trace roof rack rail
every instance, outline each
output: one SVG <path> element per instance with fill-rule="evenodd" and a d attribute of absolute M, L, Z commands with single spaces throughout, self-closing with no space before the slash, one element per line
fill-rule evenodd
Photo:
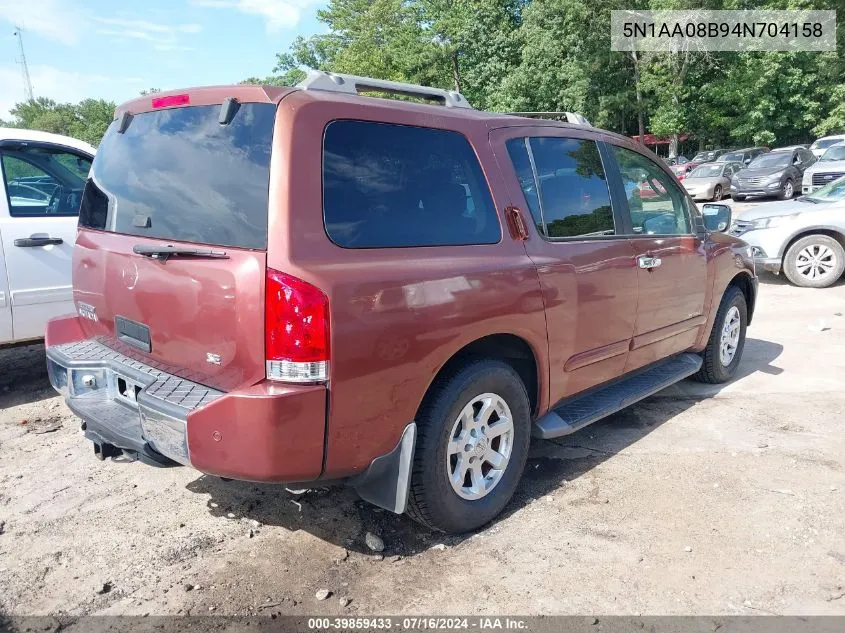
<path fill-rule="evenodd" d="M 447 107 L 464 108 L 473 109 L 465 97 L 458 92 L 406 83 L 378 79 L 338 73 L 330 73 L 318 70 L 308 69 L 306 78 L 296 86 L 304 90 L 320 90 L 353 94 L 376 91 L 431 100 Z"/>
<path fill-rule="evenodd" d="M 560 112 L 508 112 L 504 114 L 533 118 L 546 118 L 550 119 L 555 118 L 564 118 L 568 123 L 592 127 L 591 123 L 583 115 L 579 113 L 559 111 Z"/>

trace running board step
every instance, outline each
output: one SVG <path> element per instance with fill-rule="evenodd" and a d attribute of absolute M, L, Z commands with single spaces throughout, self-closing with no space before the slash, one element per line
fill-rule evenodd
<path fill-rule="evenodd" d="M 610 385 L 564 403 L 546 414 L 536 421 L 533 428 L 533 436 L 544 439 L 549 439 L 571 434 L 592 423 L 631 405 L 697 372 L 702 364 L 702 358 L 696 354 L 684 353 L 658 365 L 632 375 Z"/>

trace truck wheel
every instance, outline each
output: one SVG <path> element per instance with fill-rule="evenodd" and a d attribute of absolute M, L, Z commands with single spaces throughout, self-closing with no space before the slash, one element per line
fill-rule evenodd
<path fill-rule="evenodd" d="M 407 512 L 413 519 L 434 530 L 457 534 L 477 529 L 489 522 L 502 511 L 513 495 L 523 471 L 529 447 L 531 418 L 529 401 L 524 384 L 511 366 L 499 360 L 484 359 L 473 361 L 438 379 L 428 393 L 417 418 L 418 432 Z"/>
<path fill-rule="evenodd" d="M 830 286 L 840 278 L 845 270 L 845 250 L 838 241 L 826 235 L 818 234 L 801 238 L 791 245 L 784 256 L 783 265 L 784 274 L 794 284 L 801 287 L 822 288 Z"/>
<path fill-rule="evenodd" d="M 744 294 L 735 286 L 729 286 L 721 301 L 706 348 L 702 353 L 703 361 L 702 367 L 693 377 L 698 381 L 715 384 L 727 382 L 733 378 L 740 361 L 744 347 L 747 322 L 747 306 Z"/>

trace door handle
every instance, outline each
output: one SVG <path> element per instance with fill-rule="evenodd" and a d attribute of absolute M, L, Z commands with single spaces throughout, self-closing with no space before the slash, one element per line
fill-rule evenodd
<path fill-rule="evenodd" d="M 32 237 L 28 238 L 21 238 L 13 240 L 16 247 L 39 247 L 51 245 L 58 245 L 63 244 L 63 238 L 45 237 Z"/>
<path fill-rule="evenodd" d="M 645 269 L 652 269 L 661 266 L 662 262 L 661 258 L 643 255 L 642 255 L 638 257 L 638 264 L 640 268 Z"/>

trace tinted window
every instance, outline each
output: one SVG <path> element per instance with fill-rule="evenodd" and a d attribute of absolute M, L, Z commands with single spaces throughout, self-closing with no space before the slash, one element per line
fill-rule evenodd
<path fill-rule="evenodd" d="M 507 149 L 528 205 L 529 209 L 538 231 L 541 235 L 545 235 L 545 228 L 539 206 L 539 198 L 528 151 L 528 139 L 524 138 L 510 139 L 507 143 Z"/>
<path fill-rule="evenodd" d="M 790 152 L 771 152 L 769 153 L 760 155 L 749 164 L 749 169 L 753 169 L 775 167 L 784 167 L 789 166 L 792 162 L 793 154 Z"/>
<path fill-rule="evenodd" d="M 554 137 L 533 137 L 528 140 L 536 171 L 536 182 L 531 171 L 526 173 L 524 162 L 520 157 L 525 147 L 525 139 L 513 139 L 508 142 L 508 150 L 513 160 L 532 214 L 542 233 L 551 238 L 580 238 L 615 234 L 614 220 L 604 171 L 597 145 L 592 141 Z"/>
<path fill-rule="evenodd" d="M 497 243 L 501 237 L 500 225 L 487 184 L 478 161 L 467 139 L 459 133 L 434 129 L 358 121 L 335 121 L 326 128 L 324 139 L 323 174 L 324 217 L 327 234 L 339 246 L 354 248 L 399 247 L 486 244 Z"/>
<path fill-rule="evenodd" d="M 639 153 L 621 147 L 611 146 L 618 163 L 627 196 L 634 232 L 640 234 L 675 235 L 689 234 L 691 230 L 685 197 L 678 187 L 676 180 L 664 172 L 658 165 Z"/>
<path fill-rule="evenodd" d="M 10 213 L 14 217 L 28 217 L 54 215 L 63 216 L 74 216 L 78 214 L 86 176 L 91 164 L 91 158 L 61 148 L 37 145 L 23 145 L 19 148 L 4 150 L 1 158 L 3 174 Z"/>
<path fill-rule="evenodd" d="M 124 133 L 118 133 L 117 123 L 112 123 L 99 148 L 86 189 L 80 214 L 80 226 L 141 236 L 217 245 L 261 249 L 266 248 L 270 157 L 276 105 L 247 103 L 241 105 L 228 125 L 218 123 L 220 105 L 168 109 L 135 115 Z"/>

